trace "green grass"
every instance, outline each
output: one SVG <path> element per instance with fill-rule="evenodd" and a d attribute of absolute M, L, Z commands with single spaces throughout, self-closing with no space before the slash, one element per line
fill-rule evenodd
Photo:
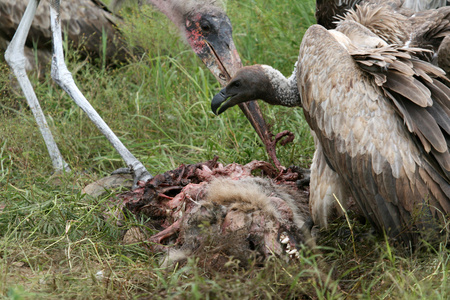
<path fill-rule="evenodd" d="M 97 298 L 200 299 L 332 299 L 337 298 L 446 299 L 450 293 L 449 265 L 450 250 L 442 246 L 408 254 L 394 248 L 381 237 L 371 234 L 370 227 L 350 218 L 354 233 L 354 243 L 345 220 L 339 220 L 328 230 L 320 231 L 321 256 L 305 253 L 300 261 L 288 264 L 276 259 L 269 260 L 263 267 L 253 266 L 246 270 L 217 273 L 197 265 L 194 257 L 183 267 L 164 269 L 159 267 L 160 256 L 149 253 L 141 245 L 120 245 L 122 230 L 112 219 L 105 221 L 103 215 L 115 198 L 115 192 L 95 199 L 80 194 L 85 185 L 105 176 L 123 165 L 120 157 L 84 114 L 48 76 L 42 80 L 32 79 L 51 129 L 64 157 L 74 172 L 53 176 L 50 159 L 31 113 L 21 93 L 11 81 L 11 74 L 4 62 L 0 64 L 0 206 L 0 294 L 2 298 L 25 299 Z M 217 154 L 224 163 L 245 163 L 254 159 L 269 160 L 256 134 L 238 108 L 231 109 L 218 118 L 210 112 L 210 100 L 220 87 L 194 54 L 179 38 L 175 28 L 160 14 L 146 7 L 141 12 L 129 11 L 124 30 L 130 45 L 138 46 L 144 51 L 128 64 L 112 69 L 101 62 L 95 65 L 79 60 L 77 52 L 70 49 L 66 60 L 81 90 L 127 147 L 155 174 L 186 164 L 208 160 Z M 292 71 L 304 31 L 313 21 L 314 1 L 229 0 L 227 10 L 233 24 L 235 42 L 245 65 L 259 63 L 272 65 L 288 76 Z M 314 148 L 309 129 L 300 110 L 261 105 L 268 121 L 273 127 L 273 132 L 289 129 L 297 135 L 294 143 L 277 149 L 283 165 L 309 166 Z M 140 224 L 139 220 L 127 219 L 125 229 Z M 95 275 L 100 271 L 104 272 L 102 278 Z"/>

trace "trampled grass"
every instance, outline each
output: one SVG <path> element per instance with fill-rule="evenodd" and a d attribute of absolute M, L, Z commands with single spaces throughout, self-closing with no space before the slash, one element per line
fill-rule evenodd
<path fill-rule="evenodd" d="M 322 255 L 305 252 L 300 260 L 289 263 L 273 258 L 264 265 L 220 273 L 204 269 L 193 257 L 185 266 L 166 269 L 160 267 L 160 256 L 148 253 L 141 245 L 124 245 L 120 243 L 123 228 L 103 216 L 116 192 L 94 198 L 82 195 L 81 190 L 85 185 L 105 176 L 123 165 L 120 157 L 84 114 L 48 76 L 42 80 L 32 79 L 51 129 L 62 152 L 74 172 L 54 175 L 45 146 L 21 92 L 11 82 L 11 74 L 5 64 L 0 63 L 0 294 L 4 298 L 22 299 L 109 298 L 186 299 L 333 299 L 338 298 L 447 299 L 450 294 L 450 253 L 448 246 L 430 247 L 413 254 L 394 248 L 380 236 L 372 233 L 370 227 L 350 217 L 354 240 L 345 220 L 340 220 L 318 234 Z M 210 112 L 210 99 L 219 89 L 218 83 L 178 36 L 176 30 L 165 17 L 145 6 L 141 11 L 127 11 L 127 24 L 123 29 L 130 44 L 140 49 L 131 63 L 114 68 L 79 60 L 76 51 L 69 50 L 67 61 L 81 90 L 131 152 L 139 158 L 154 175 L 181 165 L 205 161 L 217 154 L 223 163 L 246 163 L 254 159 L 269 160 L 256 134 L 237 107 L 229 110 L 218 118 Z M 272 65 L 288 75 L 292 72 L 303 33 L 313 21 L 314 1 L 230 0 L 227 4 L 227 11 L 233 23 L 235 42 L 245 65 L 259 63 Z M 297 135 L 294 143 L 277 149 L 283 165 L 309 166 L 314 148 L 309 129 L 300 110 L 260 105 L 275 133 L 288 128 Z M 140 220 L 126 219 L 124 227 L 140 226 Z"/>

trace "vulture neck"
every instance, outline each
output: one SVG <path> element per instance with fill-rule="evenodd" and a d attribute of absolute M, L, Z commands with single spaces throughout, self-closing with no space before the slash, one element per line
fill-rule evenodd
<path fill-rule="evenodd" d="M 180 27 L 184 25 L 182 21 L 184 13 L 180 11 L 180 7 L 177 7 L 176 3 L 179 1 L 175 0 L 151 0 L 150 2 L 160 11 L 166 15 L 173 23 Z"/>
<path fill-rule="evenodd" d="M 294 70 L 291 76 L 287 78 L 279 71 L 267 65 L 263 65 L 261 66 L 271 85 L 272 92 L 268 93 L 269 97 L 263 100 L 270 104 L 286 106 L 290 107 L 295 106 L 301 106 L 301 102 L 299 93 L 297 85 L 297 69 L 296 64 Z"/>

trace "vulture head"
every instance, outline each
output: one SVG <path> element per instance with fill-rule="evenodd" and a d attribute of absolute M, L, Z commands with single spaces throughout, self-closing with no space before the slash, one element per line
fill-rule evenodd
<path fill-rule="evenodd" d="M 298 93 L 296 69 L 288 79 L 277 70 L 267 65 L 254 65 L 241 68 L 225 87 L 219 93 L 215 95 L 212 101 L 211 106 L 212 111 L 217 115 L 221 114 L 229 108 L 238 104 L 259 99 L 273 105 L 294 106 L 301 106 L 300 94 Z"/>
<path fill-rule="evenodd" d="M 232 38 L 232 28 L 230 20 L 221 7 L 217 5 L 215 1 L 185 1 L 175 6 L 181 19 L 176 22 L 187 41 L 193 50 L 210 70 L 221 84 L 225 84 L 231 77 L 242 65 Z"/>
<path fill-rule="evenodd" d="M 221 114 L 229 108 L 241 103 L 253 100 L 260 99 L 264 100 L 272 98 L 273 94 L 273 90 L 270 83 L 264 73 L 262 66 L 257 65 L 255 66 L 251 66 L 245 67 L 239 70 L 234 78 L 216 95 L 214 97 L 211 104 L 212 111 L 217 115 Z"/>
<path fill-rule="evenodd" d="M 234 44 L 232 37 L 232 26 L 230 20 L 226 14 L 220 1 L 212 0 L 147 0 L 153 5 L 167 16 L 179 29 L 183 37 L 197 55 L 205 64 L 223 86 L 242 65 L 241 61 Z M 116 0 L 111 5 L 115 11 L 124 0 Z"/>

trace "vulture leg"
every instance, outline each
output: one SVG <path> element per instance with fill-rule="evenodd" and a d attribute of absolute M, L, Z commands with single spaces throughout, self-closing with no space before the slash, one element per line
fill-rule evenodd
<path fill-rule="evenodd" d="M 77 87 L 70 72 L 65 64 L 62 43 L 61 27 L 59 15 L 59 0 L 53 0 L 50 8 L 51 14 L 51 25 L 53 37 L 53 54 L 51 75 L 54 80 L 63 89 L 88 116 L 91 120 L 105 136 L 116 150 L 117 150 L 131 171 L 134 177 L 134 187 L 136 187 L 139 180 L 146 181 L 152 178 L 152 176 L 146 169 L 142 163 L 136 159 L 132 153 L 127 149 L 95 110 Z"/>
<path fill-rule="evenodd" d="M 51 159 L 53 167 L 56 172 L 63 171 L 70 171 L 70 168 L 63 158 L 49 128 L 39 102 L 25 70 L 26 60 L 24 53 L 24 45 L 34 17 L 39 1 L 35 0 L 31 0 L 29 3 L 17 30 L 10 44 L 5 52 L 5 59 L 13 71 L 22 89 L 33 114 L 35 118 L 40 131 L 43 137 Z"/>

